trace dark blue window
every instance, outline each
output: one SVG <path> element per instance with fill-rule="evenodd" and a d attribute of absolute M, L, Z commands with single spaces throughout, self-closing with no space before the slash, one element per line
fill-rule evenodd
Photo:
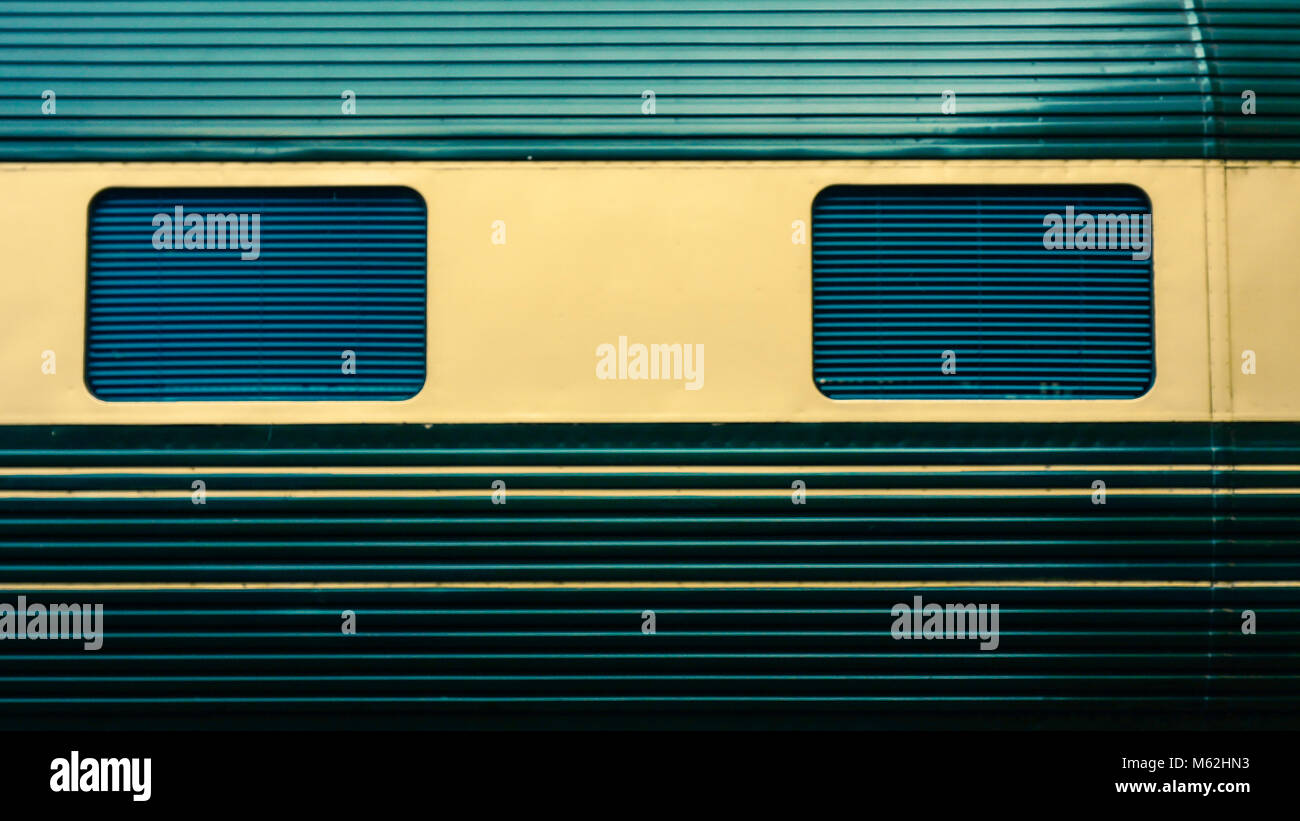
<path fill-rule="evenodd" d="M 1128 185 L 1047 186 L 1001 185 L 993 186 L 835 186 L 822 191 L 813 204 L 813 372 L 818 389 L 833 399 L 1086 399 L 1138 397 L 1149 390 L 1154 378 L 1154 355 L 1151 205 L 1143 191 Z"/>
<path fill-rule="evenodd" d="M 407 188 L 305 188 L 215 189 L 110 189 L 99 194 L 90 207 L 89 228 L 86 372 L 89 389 L 100 399 L 128 401 L 237 400 L 400 400 L 418 394 L 425 381 L 426 315 L 426 206 L 419 194 Z"/>

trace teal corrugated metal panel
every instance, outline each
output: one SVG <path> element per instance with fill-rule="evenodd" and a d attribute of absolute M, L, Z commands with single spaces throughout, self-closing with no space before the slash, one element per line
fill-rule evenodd
<path fill-rule="evenodd" d="M 1216 549 L 1216 577 L 1229 582 L 1266 579 L 1297 579 L 1300 562 L 1300 498 L 1293 492 L 1300 482 L 1295 466 L 1300 463 L 1300 441 L 1294 424 L 1230 425 L 1220 438 L 1225 461 L 1252 469 L 1224 471 L 1223 484 L 1246 492 L 1233 494 L 1219 512 L 1220 526 Z M 1211 626 L 1211 661 L 1221 702 L 1243 708 L 1268 704 L 1295 711 L 1300 671 L 1300 589 L 1251 586 L 1216 588 L 1212 599 L 1214 616 Z M 1255 630 L 1244 630 L 1243 612 L 1255 613 Z M 1258 629 L 1265 619 L 1271 626 L 1268 630 Z"/>
<path fill-rule="evenodd" d="M 118 716 L 132 709 L 204 711 L 474 711 L 559 706 L 581 711 L 688 709 L 853 709 L 885 715 L 901 709 L 1234 710 L 1296 708 L 1300 680 L 1300 588 L 1211 584 L 1300 580 L 1300 540 L 1294 496 L 1300 437 L 1294 425 L 1107 424 L 1033 425 L 736 425 L 626 425 L 0 428 L 0 601 L 103 602 L 105 646 L 91 653 L 57 641 L 15 643 L 0 653 L 0 722 L 31 714 Z M 996 603 L 1000 608 L 1000 647 L 982 652 L 968 641 L 909 641 L 892 638 L 893 607 L 916 596 L 927 602 Z M 484 493 L 498 477 L 508 483 L 509 503 L 494 506 Z M 477 490 L 475 497 L 409 497 L 403 491 Z M 1244 608 L 1269 626 L 1252 637 L 1239 631 Z M 139 589 L 75 590 L 60 588 L 88 582 L 133 584 Z M 794 478 L 808 483 L 807 504 L 792 505 L 788 494 Z M 207 481 L 207 504 L 190 503 L 192 477 Z M 1212 489 L 1277 490 L 1216 501 Z M 338 630 L 344 609 L 358 615 L 356 636 Z M 1112 491 L 1104 506 L 1088 498 L 1098 478 Z M 643 610 L 656 611 L 656 633 L 641 632 Z M 170 498 L 130 497 L 131 490 L 173 490 Z M 625 491 L 617 498 L 583 497 L 590 490 Z M 1068 495 L 1041 495 L 1046 487 L 1078 490 Z"/>
<path fill-rule="evenodd" d="M 0 159 L 466 158 L 489 159 L 856 157 L 1141 157 L 1300 156 L 1296 48 L 1300 13 L 1282 3 L 1227 4 L 1210 0 L 1032 0 L 960 0 L 821 2 L 714 0 L 555 2 L 237 2 L 0 2 Z M 1259 112 L 1247 118 L 1232 103 L 1244 77 L 1262 94 Z M 356 93 L 355 115 L 343 113 L 343 91 Z M 53 113 L 42 114 L 42 93 L 55 92 Z M 956 94 L 953 114 L 943 110 L 945 90 Z M 654 91 L 653 115 L 642 96 Z"/>
<path fill-rule="evenodd" d="M 1300 156 L 1300 6 L 1294 2 L 1244 3 L 1233 0 L 1205 0 L 1203 16 L 1207 55 L 1211 61 L 1216 140 L 1224 156 L 1250 159 Z M 1255 113 L 1246 114 L 1246 93 L 1250 94 Z"/>

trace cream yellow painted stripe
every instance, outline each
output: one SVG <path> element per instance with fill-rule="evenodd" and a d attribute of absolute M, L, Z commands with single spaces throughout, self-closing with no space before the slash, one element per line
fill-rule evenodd
<path fill-rule="evenodd" d="M 14 281 L 0 301 L 0 371 L 5 377 L 0 425 L 227 424 L 647 422 L 1171 422 L 1209 419 L 1205 274 L 1205 242 L 1205 169 L 1223 163 L 1065 160 L 1045 162 L 941 160 L 928 161 L 398 162 L 173 162 L 0 164 L 6 188 L 0 203 L 0 237 Z M 1156 383 L 1138 399 L 828 400 L 812 380 L 811 256 L 807 245 L 791 243 L 791 219 L 809 219 L 816 194 L 831 185 L 1040 184 L 1045 180 L 1072 184 L 1131 183 L 1147 193 L 1153 208 Z M 427 383 L 408 401 L 100 401 L 85 388 L 86 204 L 105 187 L 407 185 L 428 204 Z M 634 343 L 677 342 L 705 345 L 704 390 L 686 390 L 679 380 L 601 380 L 595 374 L 595 348 L 622 335 Z M 1260 162 L 1247 173 L 1267 181 L 1250 200 L 1268 204 L 1266 218 L 1289 218 L 1294 174 Z M 1252 380 L 1283 397 L 1250 407 L 1256 416 L 1295 419 L 1287 367 L 1265 368 Z M 1282 331 L 1250 345 L 1265 363 L 1287 362 L 1289 342 Z M 510 224 L 509 244 L 495 245 L 483 237 L 496 219 Z M 538 305 L 585 306 L 595 301 L 618 306 L 617 310 L 537 310 Z M 58 372 L 43 374 L 39 357 L 44 349 L 58 352 Z M 1256 253 L 1274 273 L 1289 255 Z M 1289 304 L 1280 291 L 1263 305 L 1278 311 Z M 459 342 L 474 339 L 472 356 Z"/>
<path fill-rule="evenodd" d="M 1211 465 L 1152 465 L 906 465 L 856 466 L 834 465 L 813 466 L 803 465 L 725 466 L 712 467 L 697 465 L 611 466 L 308 466 L 249 467 L 229 466 L 195 467 L 0 467 L 0 476 L 155 475 L 208 475 L 231 474 L 282 475 L 320 474 L 369 476 L 376 475 L 452 475 L 551 474 L 650 475 L 713 474 L 743 475 L 806 473 L 843 474 L 896 474 L 1022 472 L 1095 472 L 1208 471 Z M 1300 470 L 1300 465 L 1280 466 L 1248 466 L 1233 469 L 1246 470 Z"/>
<path fill-rule="evenodd" d="M 381 489 L 351 490 L 318 489 L 254 490 L 222 490 L 209 488 L 204 490 L 205 497 L 221 499 L 489 499 L 498 492 L 491 489 L 427 490 Z M 956 488 L 808 489 L 801 491 L 808 498 L 937 497 L 1018 497 L 1089 496 L 1097 491 L 1086 488 L 1036 488 L 1014 489 Z M 683 489 L 607 490 L 603 489 L 545 490 L 508 490 L 509 498 L 597 498 L 629 500 L 643 498 L 788 498 L 793 491 L 789 489 Z M 115 491 L 75 490 L 39 490 L 0 492 L 0 501 L 33 501 L 55 499 L 133 500 L 138 499 L 189 499 L 194 491 L 187 490 L 131 490 Z M 1107 488 L 1107 496 L 1220 496 L 1243 495 L 1298 495 L 1300 488 Z"/>
<path fill-rule="evenodd" d="M 203 490 L 208 499 L 490 499 L 496 491 L 484 490 L 224 490 Z M 899 496 L 939 496 L 943 498 L 966 498 L 970 496 L 997 496 L 1001 498 L 1033 498 L 1037 496 L 1090 496 L 1096 492 L 1087 487 L 1001 488 L 880 488 L 876 490 L 802 490 L 802 494 L 811 499 L 852 499 L 895 498 Z M 651 490 L 509 490 L 509 499 L 766 499 L 787 498 L 794 490 L 688 490 L 655 488 Z M 45 499 L 96 499 L 106 501 L 122 501 L 138 499 L 190 499 L 194 490 L 139 490 L 117 491 L 73 490 L 32 490 L 0 492 L 0 501 L 37 501 Z M 1203 487 L 1106 487 L 1107 496 L 1165 496 L 1300 495 L 1300 487 L 1207 488 Z"/>
<path fill-rule="evenodd" d="M 514 590 L 561 590 L 684 589 L 699 590 L 722 589 L 835 589 L 892 590 L 922 588 L 960 589 L 973 587 L 1012 589 L 1045 588 L 1078 589 L 1124 588 L 1145 589 L 1300 588 L 1300 580 L 1264 581 L 1188 581 L 1016 580 L 994 581 L 972 580 L 963 582 L 949 581 L 577 581 L 502 581 L 310 582 L 54 582 L 16 583 L 0 581 L 0 590 L 20 591 L 41 590 L 71 591 L 258 590 L 449 589 Z"/>

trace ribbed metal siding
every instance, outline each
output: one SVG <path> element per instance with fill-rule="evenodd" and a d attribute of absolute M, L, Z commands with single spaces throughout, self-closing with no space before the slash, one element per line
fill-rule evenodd
<path fill-rule="evenodd" d="M 1270 705 L 1300 714 L 1300 469 L 1300 426 L 1293 423 L 1233 424 L 1217 430 L 1216 441 L 1223 461 L 1230 461 L 1238 469 L 1224 472 L 1219 481 L 1233 492 L 1220 498 L 1216 513 L 1215 577 L 1221 581 L 1212 595 L 1211 670 L 1222 698 L 1241 707 Z M 1242 614 L 1249 609 L 1257 616 L 1253 631 L 1246 631 Z M 1291 579 L 1291 587 L 1271 587 L 1258 581 Z"/>
<path fill-rule="evenodd" d="M 1300 544 L 1295 493 L 1300 438 L 1295 425 L 943 425 L 648 425 L 56 428 L 0 429 L 0 601 L 104 602 L 107 634 L 98 653 L 55 640 L 0 645 L 0 722 L 60 714 L 291 712 L 374 717 L 378 710 L 489 712 L 507 709 L 634 710 L 842 710 L 885 717 L 904 711 L 1120 711 L 1297 709 L 1300 690 Z M 973 641 L 892 640 L 890 608 L 919 594 L 927 602 L 1000 604 L 999 649 L 981 652 Z M 1241 610 L 1258 613 L 1258 635 L 1241 634 Z M 191 479 L 207 481 L 207 504 L 191 504 Z M 508 504 L 491 503 L 494 479 L 507 482 Z M 807 482 L 806 505 L 790 504 L 795 479 Z M 341 633 L 343 610 L 357 613 L 357 635 Z M 656 611 L 657 633 L 641 632 L 643 610 Z M 1092 503 L 1096 479 L 1110 490 L 1105 506 Z"/>
<path fill-rule="evenodd" d="M 1145 234 L 1146 260 L 1129 233 L 1125 248 L 1070 250 L 1045 248 L 1045 216 L 1055 214 L 1064 222 L 1073 207 L 1075 215 L 1151 215 L 1149 200 L 1132 186 L 835 186 L 820 193 L 813 205 L 813 304 L 814 378 L 819 388 L 831 398 L 1135 398 L 1152 384 L 1154 361 L 1151 237 Z M 1121 235 L 1107 232 L 1108 245 Z"/>
<path fill-rule="evenodd" d="M 1216 0 L 1031 0 L 946 0 L 795 3 L 790 0 L 729 0 L 506 2 L 491 0 L 372 3 L 304 1 L 0 3 L 0 160 L 219 158 L 468 158 L 525 159 L 734 157 L 1300 157 L 1300 11 L 1284 2 L 1227 3 Z M 1240 94 L 1247 87 L 1260 94 L 1257 115 L 1242 115 Z M 56 92 L 56 114 L 42 115 L 42 92 Z M 342 91 L 357 94 L 356 115 L 342 113 Z M 957 93 L 955 114 L 940 108 L 947 89 Z M 641 113 L 646 90 L 656 94 L 655 114 Z"/>
<path fill-rule="evenodd" d="M 1198 33 L 1202 36 L 1209 71 L 1209 87 L 1213 101 L 1212 123 L 1217 151 L 1224 157 L 1255 159 L 1300 156 L 1300 5 L 1293 0 L 1199 0 L 1193 4 Z M 1255 93 L 1255 114 L 1243 113 L 1243 92 L 1249 90 Z"/>
<path fill-rule="evenodd" d="M 426 210 L 420 195 L 405 188 L 114 189 L 101 193 L 90 206 L 86 378 L 94 395 L 107 400 L 400 399 L 415 395 L 423 386 L 425 370 Z M 203 229 L 207 249 L 156 248 L 157 214 L 173 217 L 178 206 L 182 214 L 259 216 L 260 256 L 247 260 L 240 249 L 220 250 Z M 345 352 L 349 352 L 356 372 L 345 372 Z M 251 224 L 243 237 L 254 238 Z"/>

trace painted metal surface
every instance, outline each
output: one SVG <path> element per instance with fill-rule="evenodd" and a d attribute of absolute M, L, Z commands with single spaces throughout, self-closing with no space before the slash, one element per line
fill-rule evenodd
<path fill-rule="evenodd" d="M 542 707 L 650 709 L 844 709 L 883 716 L 902 709 L 1228 711 L 1293 708 L 1299 673 L 1300 564 L 1294 523 L 1300 501 L 1300 440 L 1293 425 L 1043 425 L 637 425 L 8 428 L 0 430 L 0 591 L 34 600 L 104 602 L 108 633 L 96 653 L 36 641 L 0 655 L 0 717 L 13 724 L 25 714 L 107 716 L 131 710 L 209 711 L 410 710 L 427 713 Z M 924 602 L 998 603 L 1000 638 L 995 652 L 970 641 L 896 641 L 894 606 Z M 190 500 L 190 479 L 206 476 L 210 494 L 202 507 Z M 1252 637 L 1239 629 L 1244 608 L 1269 625 Z M 506 482 L 506 504 L 492 504 L 489 478 Z M 806 503 L 792 505 L 792 480 L 807 482 Z M 344 610 L 357 615 L 357 634 L 340 631 Z M 181 489 L 179 496 L 131 497 L 147 489 Z M 1109 488 L 1105 505 L 1094 504 L 1096 479 Z M 642 630 L 646 610 L 655 612 L 655 633 Z"/>
<path fill-rule="evenodd" d="M 199 2 L 1 3 L 0 72 L 0 239 L 9 266 L 0 288 L 0 594 L 105 604 L 106 645 L 95 653 L 39 641 L 0 655 L 0 724 L 273 716 L 471 715 L 575 709 L 597 718 L 612 709 L 754 716 L 761 708 L 882 721 L 902 713 L 1187 711 L 1228 716 L 1295 713 L 1300 636 L 1300 385 L 1289 366 L 1296 343 L 1295 162 L 1242 162 L 1300 157 L 1300 16 L 1291 3 L 1182 0 L 885 3 L 689 2 L 498 3 Z M 1140 400 L 829 401 L 812 383 L 811 250 L 793 239 L 827 185 L 1134 184 L 1150 194 L 1156 220 L 1156 387 Z M 406 403 L 103 403 L 85 385 L 86 204 L 105 187 L 409 184 L 429 201 L 429 386 Z M 709 387 L 596 381 L 592 349 L 629 332 L 645 341 L 706 343 Z M 1000 605 L 1000 646 L 891 639 L 894 607 L 913 599 Z M 200 163 L 195 160 L 330 160 L 310 163 Z M 508 224 L 509 243 L 489 241 L 496 220 Z M 339 629 L 346 610 L 359 618 L 355 636 Z M 1262 628 L 1242 633 L 1246 609 Z"/>
<path fill-rule="evenodd" d="M 1206 421 L 1213 411 L 1231 413 L 1228 400 L 1211 409 L 1208 284 L 1229 276 L 1224 268 L 1209 269 L 1207 233 L 1224 215 L 1207 207 L 1208 175 L 1223 172 L 1219 161 L 932 163 L 503 163 L 49 164 L 0 167 L 11 198 L 0 199 L 0 244 L 13 249 L 6 298 L 0 304 L 0 368 L 11 374 L 12 399 L 0 404 L 0 424 L 179 424 L 407 422 L 978 421 Z M 101 402 L 83 384 L 86 204 L 103 188 L 210 185 L 405 185 L 417 191 L 429 206 L 427 382 L 411 400 L 388 402 Z M 1151 198 L 1153 219 L 1156 383 L 1138 399 L 831 400 L 818 390 L 813 375 L 811 210 L 818 193 L 833 185 L 1118 184 L 1136 185 Z M 703 387 L 692 391 L 682 379 L 601 379 L 597 373 L 600 345 L 618 346 L 621 336 L 631 344 L 703 345 Z M 1293 322 L 1252 343 L 1266 362 L 1278 362 L 1300 331 Z M 1289 419 L 1282 398 L 1300 396 L 1300 383 L 1279 380 L 1258 412 L 1263 419 Z M 45 349 L 58 353 L 58 372 L 46 375 L 40 366 Z M 1265 163 L 1264 176 L 1289 177 L 1295 169 Z M 1214 379 L 1227 381 L 1232 363 L 1218 359 Z M 1280 202 L 1275 208 L 1293 220 L 1296 208 Z M 1251 300 L 1232 303 L 1249 313 Z"/>
<path fill-rule="evenodd" d="M 977 158 L 1295 158 L 1300 154 L 1300 16 L 1292 3 L 1215 0 L 1031 0 L 926 0 L 922 2 L 743 0 L 544 2 L 378 2 L 287 0 L 170 2 L 2 2 L 0 49 L 0 160 L 388 159 Z M 1243 113 L 1246 91 L 1256 95 L 1254 113 Z"/>

